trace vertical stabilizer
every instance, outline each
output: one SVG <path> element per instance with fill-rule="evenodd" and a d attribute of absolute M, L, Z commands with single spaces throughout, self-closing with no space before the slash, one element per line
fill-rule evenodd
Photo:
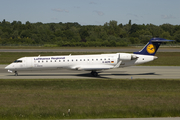
<path fill-rule="evenodd" d="M 153 39 L 149 39 L 151 40 L 145 45 L 143 49 L 138 52 L 134 52 L 134 54 L 151 55 L 153 55 L 154 56 L 162 42 L 166 42 L 173 41 L 175 40 L 168 40 L 161 38 L 151 38 Z"/>

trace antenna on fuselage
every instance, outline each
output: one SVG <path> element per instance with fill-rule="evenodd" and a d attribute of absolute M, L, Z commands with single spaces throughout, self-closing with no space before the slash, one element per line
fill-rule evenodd
<path fill-rule="evenodd" d="M 40 56 L 41 55 L 37 56 L 40 57 Z"/>
<path fill-rule="evenodd" d="M 71 56 L 71 54 L 68 55 Z"/>

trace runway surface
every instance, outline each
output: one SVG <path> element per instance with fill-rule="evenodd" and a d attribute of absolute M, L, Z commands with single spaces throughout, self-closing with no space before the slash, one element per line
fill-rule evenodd
<path fill-rule="evenodd" d="M 128 48 L 124 47 L 126 48 L 104 48 L 106 49 L 101 48 L 97 49 L 99 48 L 95 49 L 87 49 L 81 48 L 77 49 L 79 48 L 75 49 L 71 48 L 72 49 L 0 49 L 0 52 L 134 52 L 139 51 L 144 47 L 140 48 L 142 47 L 134 48 Z M 180 48 L 159 48 L 158 51 L 161 52 L 180 52 Z"/>
<path fill-rule="evenodd" d="M 18 72 L 19 76 L 14 76 L 14 73 L 9 73 L 3 68 L 7 65 L 0 65 L 0 79 L 55 79 L 62 78 L 67 79 L 65 78 L 72 79 L 90 79 L 97 78 L 118 79 L 180 79 L 180 66 L 136 66 L 128 67 L 124 68 L 114 69 L 103 71 L 100 72 L 98 77 L 93 77 L 90 73 L 90 71 L 80 71 L 63 69 L 53 70 L 35 71 L 20 71 Z"/>

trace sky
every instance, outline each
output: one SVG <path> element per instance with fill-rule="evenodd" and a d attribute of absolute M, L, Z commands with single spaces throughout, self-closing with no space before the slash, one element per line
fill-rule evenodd
<path fill-rule="evenodd" d="M 70 22 L 77 22 L 82 25 L 104 25 L 104 23 L 111 21 L 109 20 L 114 20 L 118 22 L 118 24 L 127 24 L 131 20 L 133 24 L 148 24 L 161 25 L 166 23 L 174 25 L 180 25 L 180 0 L 0 0 L 0 21 L 4 20 L 11 22 L 16 21 L 20 21 L 25 24 L 28 20 L 31 23 L 41 22 L 44 23 L 57 23 L 61 22 L 65 23 Z"/>

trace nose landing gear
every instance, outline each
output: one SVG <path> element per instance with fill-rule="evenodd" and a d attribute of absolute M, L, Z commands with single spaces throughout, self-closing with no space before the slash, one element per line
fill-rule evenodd
<path fill-rule="evenodd" d="M 14 72 L 16 77 L 17 75 L 18 77 L 18 72 L 17 71 Z"/>

